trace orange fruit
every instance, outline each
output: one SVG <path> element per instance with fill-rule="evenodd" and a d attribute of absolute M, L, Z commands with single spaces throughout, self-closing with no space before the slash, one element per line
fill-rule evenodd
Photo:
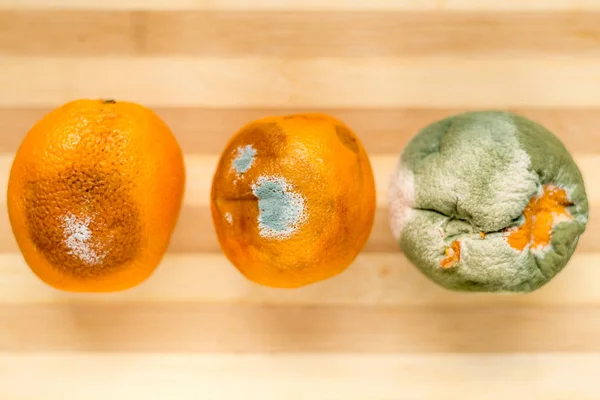
<path fill-rule="evenodd" d="M 182 152 L 173 134 L 164 122 L 149 109 L 135 103 L 107 100 L 76 100 L 63 105 L 46 115 L 32 127 L 23 140 L 13 161 L 8 185 L 7 200 L 9 217 L 14 235 L 27 264 L 40 279 L 53 287 L 67 291 L 102 292 L 123 290 L 139 284 L 149 276 L 160 262 L 167 248 L 178 217 L 184 191 L 185 173 Z"/>
<path fill-rule="evenodd" d="M 220 245 L 226 256 L 247 279 L 263 285 L 284 288 L 295 288 L 333 277 L 346 269 L 364 246 L 371 232 L 376 207 L 374 178 L 368 157 L 360 141 L 347 125 L 331 116 L 320 114 L 300 114 L 296 115 L 267 117 L 247 124 L 230 139 L 220 158 L 212 183 L 211 200 L 212 217 Z"/>
<path fill-rule="evenodd" d="M 410 262 L 433 282 L 447 289 L 466 292 L 529 293 L 539 289 L 556 277 L 569 262 L 588 223 L 589 203 L 582 174 L 570 153 L 556 135 L 538 123 L 514 112 L 478 110 L 464 112 L 446 117 L 423 127 L 407 144 L 393 169 L 388 187 L 389 227 L 399 247 Z"/>

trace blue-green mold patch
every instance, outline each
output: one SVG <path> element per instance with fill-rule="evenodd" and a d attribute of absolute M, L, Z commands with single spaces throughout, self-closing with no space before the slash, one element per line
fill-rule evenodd
<path fill-rule="evenodd" d="M 259 234 L 264 238 L 277 239 L 284 239 L 294 234 L 298 228 L 306 219 L 305 200 L 299 193 L 294 192 L 292 187 L 283 177 L 270 177 L 260 176 L 252 186 L 253 193 L 258 199 L 259 214 L 258 219 Z"/>
<path fill-rule="evenodd" d="M 243 174 L 247 172 L 251 167 L 257 154 L 256 148 L 255 150 L 252 145 L 246 145 L 237 149 L 237 155 L 233 162 L 232 166 L 235 170 L 237 174 Z"/>

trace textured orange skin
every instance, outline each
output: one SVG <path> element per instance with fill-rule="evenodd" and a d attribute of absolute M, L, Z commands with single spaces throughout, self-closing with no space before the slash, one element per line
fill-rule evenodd
<path fill-rule="evenodd" d="M 31 269 L 41 280 L 58 289 L 76 292 L 107 292 L 123 290 L 135 286 L 148 278 L 160 262 L 169 245 L 170 237 L 178 219 L 184 191 L 185 177 L 183 155 L 175 138 L 168 127 L 150 110 L 140 105 L 126 102 L 106 103 L 100 100 L 75 100 L 55 109 L 35 124 L 22 141 L 12 165 L 7 193 L 8 211 L 12 229 L 23 256 Z M 70 264 L 54 265 L 33 241 L 27 214 L 32 206 L 26 200 L 31 183 L 51 181 L 68 168 L 72 171 L 91 170 L 100 176 L 115 177 L 124 186 L 117 189 L 118 193 L 128 193 L 128 200 L 115 196 L 102 200 L 108 207 L 108 214 L 121 212 L 124 206 L 132 206 L 137 210 L 138 226 L 122 226 L 123 235 L 134 235 L 139 247 L 135 249 L 119 248 L 120 253 L 135 252 L 135 257 L 123 264 L 112 267 L 111 272 L 82 277 L 69 273 Z M 67 193 L 51 212 L 64 213 L 81 211 L 80 199 Z M 91 230 L 97 243 L 102 243 L 111 228 L 99 226 Z M 52 227 L 59 224 L 52 220 L 43 222 Z M 97 270 L 102 272 L 102 265 L 98 265 Z M 121 243 L 113 243 L 116 249 Z"/>
<path fill-rule="evenodd" d="M 550 242 L 555 217 L 561 217 L 572 218 L 566 207 L 572 204 L 569 199 L 565 190 L 551 185 L 546 185 L 543 189 L 541 196 L 535 196 L 531 198 L 523 213 L 525 220 L 523 224 L 519 227 L 510 231 L 507 237 L 508 244 L 516 250 L 523 251 L 529 244 L 533 249 L 546 246 L 551 243 Z"/>
<path fill-rule="evenodd" d="M 295 288 L 333 277 L 346 269 L 364 246 L 371 232 L 376 205 L 374 177 L 368 157 L 361 143 L 346 125 L 330 116 L 321 114 L 301 114 L 299 115 L 268 117 L 247 124 L 231 138 L 220 158 L 213 180 L 211 199 L 211 211 L 219 242 L 226 256 L 246 278 L 262 285 L 283 288 Z M 283 176 L 305 199 L 305 207 L 308 217 L 292 236 L 280 240 L 260 237 L 257 218 L 259 214 L 257 199 L 252 192 L 252 184 L 260 176 Z M 257 150 L 254 165 L 235 182 L 237 172 L 231 168 L 238 147 L 251 145 Z M 225 218 L 227 212 L 233 217 L 231 225 Z"/>
<path fill-rule="evenodd" d="M 456 240 L 452 242 L 451 247 L 446 249 L 446 258 L 443 259 L 440 264 L 442 268 L 446 269 L 451 267 L 457 264 L 460 259 L 460 242 Z"/>

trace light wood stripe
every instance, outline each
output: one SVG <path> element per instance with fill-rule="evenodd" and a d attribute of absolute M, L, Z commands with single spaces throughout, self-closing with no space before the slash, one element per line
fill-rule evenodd
<path fill-rule="evenodd" d="M 467 111 L 468 109 L 379 109 L 375 110 L 357 109 L 316 109 L 312 108 L 274 109 L 221 109 L 199 108 L 158 108 L 154 110 L 172 129 L 186 153 L 220 153 L 231 136 L 248 122 L 271 115 L 283 115 L 306 112 L 324 112 L 339 118 L 350 126 L 360 138 L 369 155 L 390 154 L 399 154 L 414 135 L 427 125 L 445 117 Z M 543 125 L 555 134 L 572 153 L 600 153 L 600 109 L 510 109 Z M 0 152 L 9 153 L 15 152 L 27 131 L 41 118 L 52 109 L 49 108 L 0 108 L 0 119 L 3 125 L 0 131 Z"/>
<path fill-rule="evenodd" d="M 343 273 L 331 279 L 293 290 L 280 290 L 257 285 L 247 280 L 220 254 L 168 254 L 152 276 L 144 283 L 127 291 L 104 294 L 99 296 L 58 291 L 46 285 L 31 273 L 20 254 L 0 254 L 0 305 L 48 304 L 60 305 L 96 303 L 101 304 L 170 304 L 207 303 L 225 303 L 243 305 L 285 305 L 308 306 L 336 305 L 355 306 L 449 307 L 474 305 L 511 307 L 522 306 L 600 306 L 600 292 L 597 285 L 600 280 L 600 268 L 592 267 L 600 265 L 600 253 L 576 253 L 564 270 L 545 286 L 530 294 L 494 294 L 462 293 L 446 290 L 434 284 L 423 275 L 398 251 L 393 253 L 361 253 L 352 265 Z"/>
<path fill-rule="evenodd" d="M 59 352 L 20 355 L 0 354 L 0 368 L 3 380 L 12 384 L 0 386 L 0 396 L 6 399 L 38 399 L 41 392 L 46 400 L 91 400 L 168 399 L 236 399 L 285 400 L 308 399 L 382 400 L 397 399 L 492 400 L 521 399 L 568 400 L 592 400 L 600 398 L 600 387 L 597 383 L 597 372 L 600 368 L 600 355 L 571 353 L 555 354 L 464 355 L 458 354 L 428 355 L 391 354 L 387 355 L 369 354 L 301 354 L 245 355 L 118 354 L 113 353 L 79 354 Z M 30 381 L 36 376 L 35 385 Z"/>
<path fill-rule="evenodd" d="M 204 106 L 218 108 L 290 107 L 335 108 L 415 107 L 444 108 L 566 107 L 571 108 L 600 106 L 600 57 L 522 57 L 515 59 L 450 57 L 389 58 L 350 58 L 290 59 L 261 57 L 249 58 L 71 58 L 0 57 L 3 73 L 0 77 L 0 85 L 3 89 L 0 107 L 35 106 L 52 106 L 80 97 L 107 97 L 140 102 L 152 106 Z"/>
<path fill-rule="evenodd" d="M 501 307 L 479 306 L 451 307 L 322 306 L 317 307 L 275 306 L 249 306 L 238 304 L 183 303 L 179 304 L 94 304 L 75 301 L 65 305 L 8 305 L 0 307 L 0 320 L 8 329 L 0 330 L 0 351 L 13 353 L 55 351 L 118 352 L 162 352 L 253 353 L 264 352 L 391 353 L 404 352 L 411 353 L 450 352 L 473 353 L 556 352 L 600 352 L 600 307 Z"/>
<path fill-rule="evenodd" d="M 0 12 L 0 24 L 7 34 L 0 36 L 0 54 L 8 55 L 55 56 L 129 56 L 164 55 L 214 57 L 250 56 L 302 58 L 331 57 L 457 56 L 506 57 L 552 54 L 588 56 L 600 54 L 597 40 L 600 36 L 600 13 L 591 12 L 575 14 L 566 13 L 430 12 L 266 12 L 117 12 L 56 10 L 58 11 Z"/>
<path fill-rule="evenodd" d="M 187 177 L 186 182 L 185 204 L 189 206 L 200 207 L 210 206 L 210 192 L 214 173 L 219 159 L 219 155 L 185 155 L 185 161 Z M 390 175 L 393 171 L 398 159 L 397 155 L 377 155 L 370 158 L 376 183 L 377 206 L 386 207 L 388 202 L 387 193 Z M 574 159 L 582 173 L 585 181 L 588 198 L 591 204 L 600 204 L 600 181 L 592 179 L 600 168 L 600 155 L 584 154 L 575 154 Z M 10 170 L 14 156 L 0 153 L 0 187 L 7 187 Z M 0 198 L 0 204 L 6 204 L 6 198 Z"/>
<path fill-rule="evenodd" d="M 433 0 L 279 0 L 258 0 L 252 1 L 240 0 L 105 0 L 101 2 L 90 0 L 0 0 L 0 9 L 76 9 L 99 10 L 242 10 L 250 11 L 255 10 L 285 10 L 289 11 L 304 10 L 323 10 L 332 11 L 345 10 L 360 11 L 375 10 L 380 11 L 405 10 L 454 10 L 515 11 L 535 11 L 539 10 L 548 11 L 583 11 L 600 10 L 600 4 L 595 0 Z"/>

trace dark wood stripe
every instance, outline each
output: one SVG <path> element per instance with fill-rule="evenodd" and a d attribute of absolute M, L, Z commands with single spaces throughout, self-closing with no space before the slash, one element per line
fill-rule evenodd
<path fill-rule="evenodd" d="M 6 329 L 0 329 L 0 351 L 9 352 L 54 351 L 127 352 L 237 352 L 241 353 L 266 352 L 271 353 L 282 352 L 429 353 L 450 352 L 454 353 L 561 352 L 600 352 L 600 307 L 501 308 L 497 307 L 400 308 L 374 307 L 297 307 L 190 304 L 86 304 L 74 301 L 65 305 L 13 305 L 0 307 L 0 320 Z"/>
<path fill-rule="evenodd" d="M 176 134 L 185 153 L 220 153 L 231 136 L 246 123 L 265 116 L 304 112 L 322 112 L 329 113 L 341 119 L 351 126 L 359 136 L 369 154 L 398 154 L 418 131 L 428 124 L 456 113 L 468 111 L 464 109 L 314 109 L 224 109 L 186 108 L 156 108 L 155 111 L 160 115 Z M 511 109 L 537 121 L 555 133 L 572 153 L 600 153 L 600 109 Z M 25 134 L 50 109 L 40 109 L 0 108 L 0 120 L 2 124 L 0 131 L 0 152 L 15 152 Z"/>
<path fill-rule="evenodd" d="M 224 11 L 88 11 L 58 10 L 54 11 L 0 11 L 0 52 L 6 54 L 59 56 L 64 55 L 150 55 L 247 56 L 322 57 L 365 57 L 411 55 L 498 55 L 499 56 L 562 53 L 585 55 L 600 53 L 600 12 L 516 12 L 512 13 L 492 12 L 256 12 Z"/>
<path fill-rule="evenodd" d="M 221 252 L 215 233 L 209 207 L 198 207 L 184 206 L 175 231 L 172 236 L 169 253 Z M 392 252 L 399 251 L 388 226 L 388 215 L 387 208 L 379 208 L 376 213 L 374 225 L 371 234 L 363 252 Z M 591 253 L 600 251 L 600 218 L 590 218 L 586 232 L 582 236 L 578 245 L 577 251 Z M 0 212 L 0 252 L 19 252 L 18 247 L 14 239 L 7 214 Z M 600 215 L 600 206 L 592 207 L 590 215 Z"/>

